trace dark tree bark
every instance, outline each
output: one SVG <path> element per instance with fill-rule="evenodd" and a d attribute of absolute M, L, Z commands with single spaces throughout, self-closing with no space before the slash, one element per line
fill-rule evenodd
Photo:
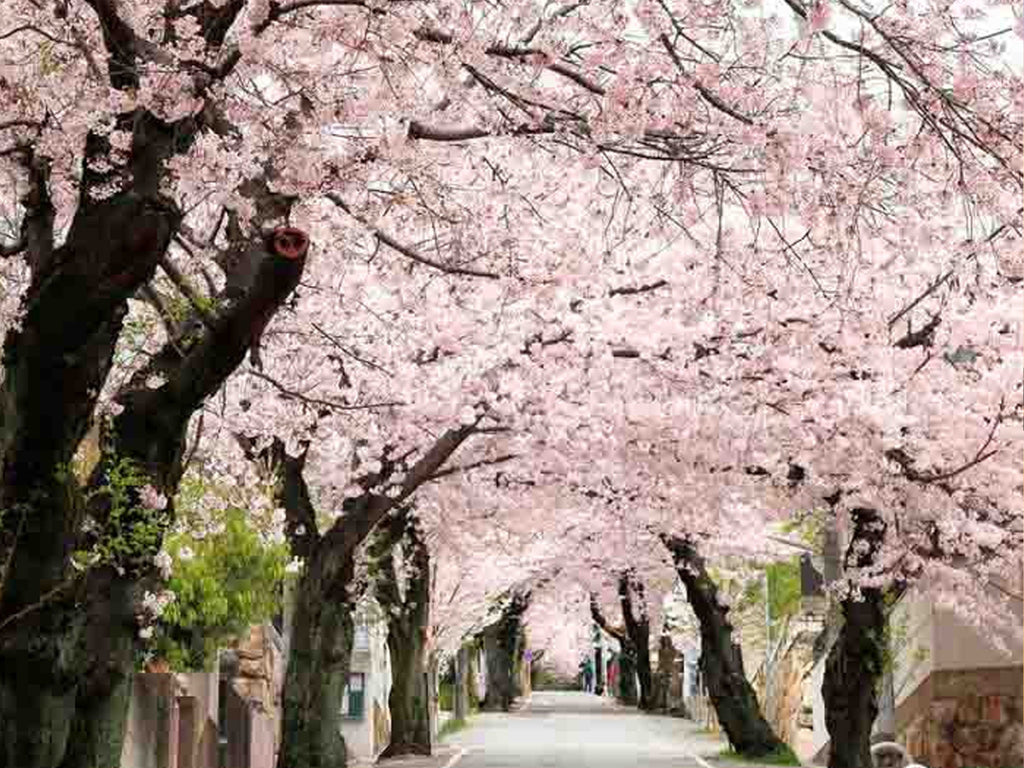
<path fill-rule="evenodd" d="M 353 559 L 358 548 L 388 513 L 405 503 L 420 485 L 435 478 L 439 469 L 463 442 L 477 431 L 476 423 L 448 430 L 405 472 L 394 496 L 375 493 L 369 490 L 386 483 L 392 475 L 405 468 L 405 463 L 384 455 L 380 472 L 360 478 L 359 483 L 367 490 L 361 497 L 345 499 L 342 516 L 323 535 L 318 531 L 317 518 L 303 475 L 306 453 L 294 458 L 286 454 L 283 443 L 277 438 L 259 456 L 274 465 L 277 500 L 286 513 L 286 532 L 292 554 L 307 563 L 296 589 L 297 601 L 290 644 L 283 701 L 283 735 L 276 768 L 343 768 L 346 764 L 346 751 L 337 720 L 350 668 L 353 629 L 351 596 L 347 593 L 354 574 Z M 238 437 L 250 458 L 256 458 L 254 439 Z"/>
<path fill-rule="evenodd" d="M 643 586 L 628 574 L 624 573 L 620 578 L 619 593 L 625 631 L 629 638 L 634 662 L 635 672 L 639 681 L 639 696 L 636 704 L 642 711 L 650 711 L 653 707 L 653 684 L 650 655 L 650 637 L 649 620 L 647 614 Z M 639 616 L 634 612 L 633 593 L 635 593 L 640 604 Z M 631 686 L 635 687 L 631 680 Z"/>
<path fill-rule="evenodd" d="M 827 657 L 822 692 L 824 698 L 826 727 L 830 735 L 828 768 L 871 768 L 871 731 L 878 712 L 877 689 L 883 674 L 884 643 L 886 620 L 883 592 L 876 588 L 862 588 L 862 600 L 844 599 L 841 604 L 842 624 L 838 636 Z M 871 567 L 885 535 L 885 527 L 876 511 L 862 508 L 852 510 L 853 532 L 846 556 L 846 565 L 858 568 Z"/>
<path fill-rule="evenodd" d="M 484 711 L 509 711 L 516 694 L 515 674 L 517 654 L 520 650 L 521 620 L 529 601 L 529 593 L 515 592 L 511 597 L 499 620 L 482 631 L 487 668 L 487 681 L 485 697 L 480 707 Z"/>
<path fill-rule="evenodd" d="M 701 643 L 700 669 L 720 723 L 735 751 L 747 757 L 759 757 L 786 750 L 787 746 L 779 739 L 761 713 L 756 695 L 745 674 L 741 649 L 732 639 L 733 628 L 728 618 L 728 608 L 719 601 L 716 586 L 709 576 L 703 559 L 690 539 L 667 537 L 663 541 L 674 557 L 678 574 L 685 585 L 689 602 L 700 623 Z"/>
<path fill-rule="evenodd" d="M 134 615 L 138 597 L 150 577 L 152 558 L 174 513 L 170 505 L 164 512 L 110 516 L 109 459 L 84 486 L 71 474 L 71 461 L 93 419 L 97 398 L 108 377 L 130 297 L 145 289 L 182 219 L 181 211 L 159 193 L 167 159 L 187 151 L 212 114 L 208 112 L 170 124 L 143 110 L 117 115 L 117 127 L 132 136 L 126 169 L 98 170 L 93 161 L 105 159 L 111 146 L 101 134 L 87 135 L 78 206 L 63 246 L 54 248 L 55 212 L 48 193 L 48 168 L 29 148 L 18 148 L 29 177 L 22 234 L 32 278 L 24 300 L 25 315 L 21 328 L 9 331 L 3 347 L 4 380 L 0 390 L 0 641 L 0 767 L 5 768 L 95 768 L 119 763 L 137 628 Z M 203 397 L 216 389 L 241 358 L 251 338 L 235 333 L 245 309 L 219 317 L 220 327 L 172 360 L 167 383 L 157 390 L 119 399 L 126 409 L 104 433 L 104 455 L 128 462 L 158 490 L 171 498 L 180 477 L 181 441 L 189 418 Z M 113 3 L 88 3 L 103 29 L 112 88 L 129 91 L 139 86 L 139 63 L 149 54 Z M 80 573 L 71 568 L 70 552 L 91 542 L 78 540 L 86 510 L 100 522 L 102 536 L 128 538 L 133 544 L 112 560 Z M 278 306 L 270 299 L 291 291 L 287 279 L 260 295 L 260 322 L 266 323 Z M 242 5 L 237 2 L 213 13 L 229 26 Z M 123 190 L 102 201 L 93 191 L 112 180 Z M 128 489 L 128 507 L 139 510 L 138 487 Z M 146 536 L 139 535 L 138 523 L 149 524 Z"/>
<path fill-rule="evenodd" d="M 389 696 L 389 706 L 391 717 L 391 740 L 382 757 L 410 754 L 430 755 L 432 751 L 429 705 L 430 693 L 427 683 L 428 670 L 424 640 L 429 622 L 430 585 L 429 578 L 430 559 L 426 545 L 407 507 L 398 511 L 379 525 L 370 550 L 378 569 L 376 596 L 388 619 L 388 640 L 392 672 L 392 686 Z M 404 595 L 399 588 L 399 579 L 393 559 L 393 549 L 399 545 L 403 547 L 408 565 Z"/>

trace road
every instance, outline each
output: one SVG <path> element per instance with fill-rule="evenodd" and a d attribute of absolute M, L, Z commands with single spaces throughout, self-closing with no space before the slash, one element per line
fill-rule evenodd
<path fill-rule="evenodd" d="M 485 713 L 473 717 L 468 728 L 449 737 L 444 743 L 458 749 L 448 768 L 709 768 L 700 756 L 711 756 L 723 749 L 724 743 L 704 733 L 691 721 L 663 716 L 641 714 L 634 709 L 617 706 L 609 700 L 590 694 L 574 692 L 535 692 L 522 710 L 504 714 Z"/>

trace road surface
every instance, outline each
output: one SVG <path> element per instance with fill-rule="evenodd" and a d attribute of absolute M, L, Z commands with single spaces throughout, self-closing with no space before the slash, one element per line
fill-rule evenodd
<path fill-rule="evenodd" d="M 484 713 L 473 717 L 468 728 L 447 738 L 444 743 L 456 749 L 448 768 L 709 768 L 703 757 L 711 757 L 726 746 L 716 738 L 704 733 L 691 721 L 663 716 L 642 714 L 632 708 L 619 707 L 606 698 L 578 692 L 535 692 L 521 710 L 508 713 Z"/>

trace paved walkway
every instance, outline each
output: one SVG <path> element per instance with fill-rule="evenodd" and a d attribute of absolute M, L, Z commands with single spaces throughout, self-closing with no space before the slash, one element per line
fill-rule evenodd
<path fill-rule="evenodd" d="M 520 710 L 506 714 L 485 713 L 474 716 L 468 728 L 446 739 L 444 746 L 456 750 L 445 755 L 444 768 L 709 768 L 706 760 L 718 754 L 725 746 L 722 741 L 701 731 L 693 722 L 677 718 L 642 714 L 631 708 L 620 707 L 608 699 L 589 694 L 573 692 L 535 692 Z"/>

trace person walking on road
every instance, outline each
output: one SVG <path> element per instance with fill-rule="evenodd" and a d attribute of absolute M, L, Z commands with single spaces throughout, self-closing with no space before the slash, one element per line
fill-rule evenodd
<path fill-rule="evenodd" d="M 586 693 L 591 693 L 593 690 L 593 678 L 594 672 L 591 660 L 588 656 L 583 666 L 584 689 Z"/>

